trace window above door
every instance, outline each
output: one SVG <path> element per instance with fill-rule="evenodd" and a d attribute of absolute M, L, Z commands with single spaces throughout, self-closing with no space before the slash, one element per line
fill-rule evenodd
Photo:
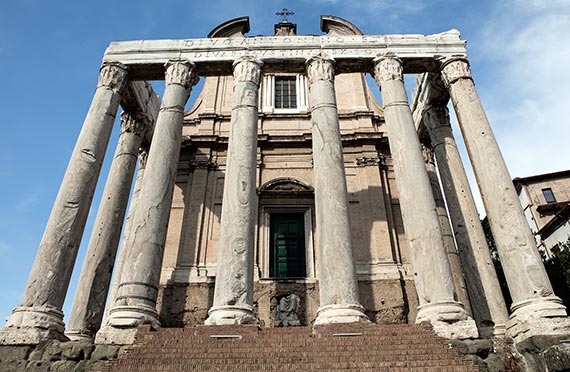
<path fill-rule="evenodd" d="M 262 111 L 265 113 L 282 113 L 287 114 L 307 112 L 308 110 L 306 77 L 303 75 L 287 75 L 267 74 L 263 76 L 262 89 Z"/>

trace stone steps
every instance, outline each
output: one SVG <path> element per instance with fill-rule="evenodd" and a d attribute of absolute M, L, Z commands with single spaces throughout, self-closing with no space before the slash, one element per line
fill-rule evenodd
<path fill-rule="evenodd" d="M 209 327 L 205 326 L 183 329 L 170 328 L 153 331 L 147 328 L 140 328 L 135 344 L 125 353 L 103 367 L 101 372 L 170 371 L 257 371 L 261 372 L 322 371 L 335 372 L 362 371 L 467 372 L 479 371 L 478 367 L 461 354 L 451 348 L 428 327 L 423 325 L 377 325 L 343 324 L 312 328 L 304 327 L 260 329 L 254 326 L 223 326 Z"/>

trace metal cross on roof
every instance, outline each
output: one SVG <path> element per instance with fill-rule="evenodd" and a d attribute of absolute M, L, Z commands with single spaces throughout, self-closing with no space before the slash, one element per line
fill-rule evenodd
<path fill-rule="evenodd" d="M 287 22 L 287 16 L 290 16 L 295 14 L 295 13 L 290 11 L 286 8 L 283 8 L 282 11 L 274 13 L 278 16 L 284 17 L 283 18 L 283 22 Z"/>

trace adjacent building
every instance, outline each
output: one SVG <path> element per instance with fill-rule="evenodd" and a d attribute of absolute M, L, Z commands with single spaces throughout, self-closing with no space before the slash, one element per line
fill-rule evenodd
<path fill-rule="evenodd" d="M 552 254 L 552 248 L 560 243 L 564 243 L 570 239 L 570 170 L 556 172 L 525 177 L 518 177 L 512 180 L 515 186 L 528 223 L 535 237 L 538 247 L 545 252 L 549 258 Z"/>

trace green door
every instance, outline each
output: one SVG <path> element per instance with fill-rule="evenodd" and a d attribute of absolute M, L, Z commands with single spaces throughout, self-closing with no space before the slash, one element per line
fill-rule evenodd
<path fill-rule="evenodd" d="M 270 276 L 276 278 L 305 277 L 305 248 L 304 225 L 304 218 L 303 213 L 285 213 L 281 214 L 270 214 Z"/>

